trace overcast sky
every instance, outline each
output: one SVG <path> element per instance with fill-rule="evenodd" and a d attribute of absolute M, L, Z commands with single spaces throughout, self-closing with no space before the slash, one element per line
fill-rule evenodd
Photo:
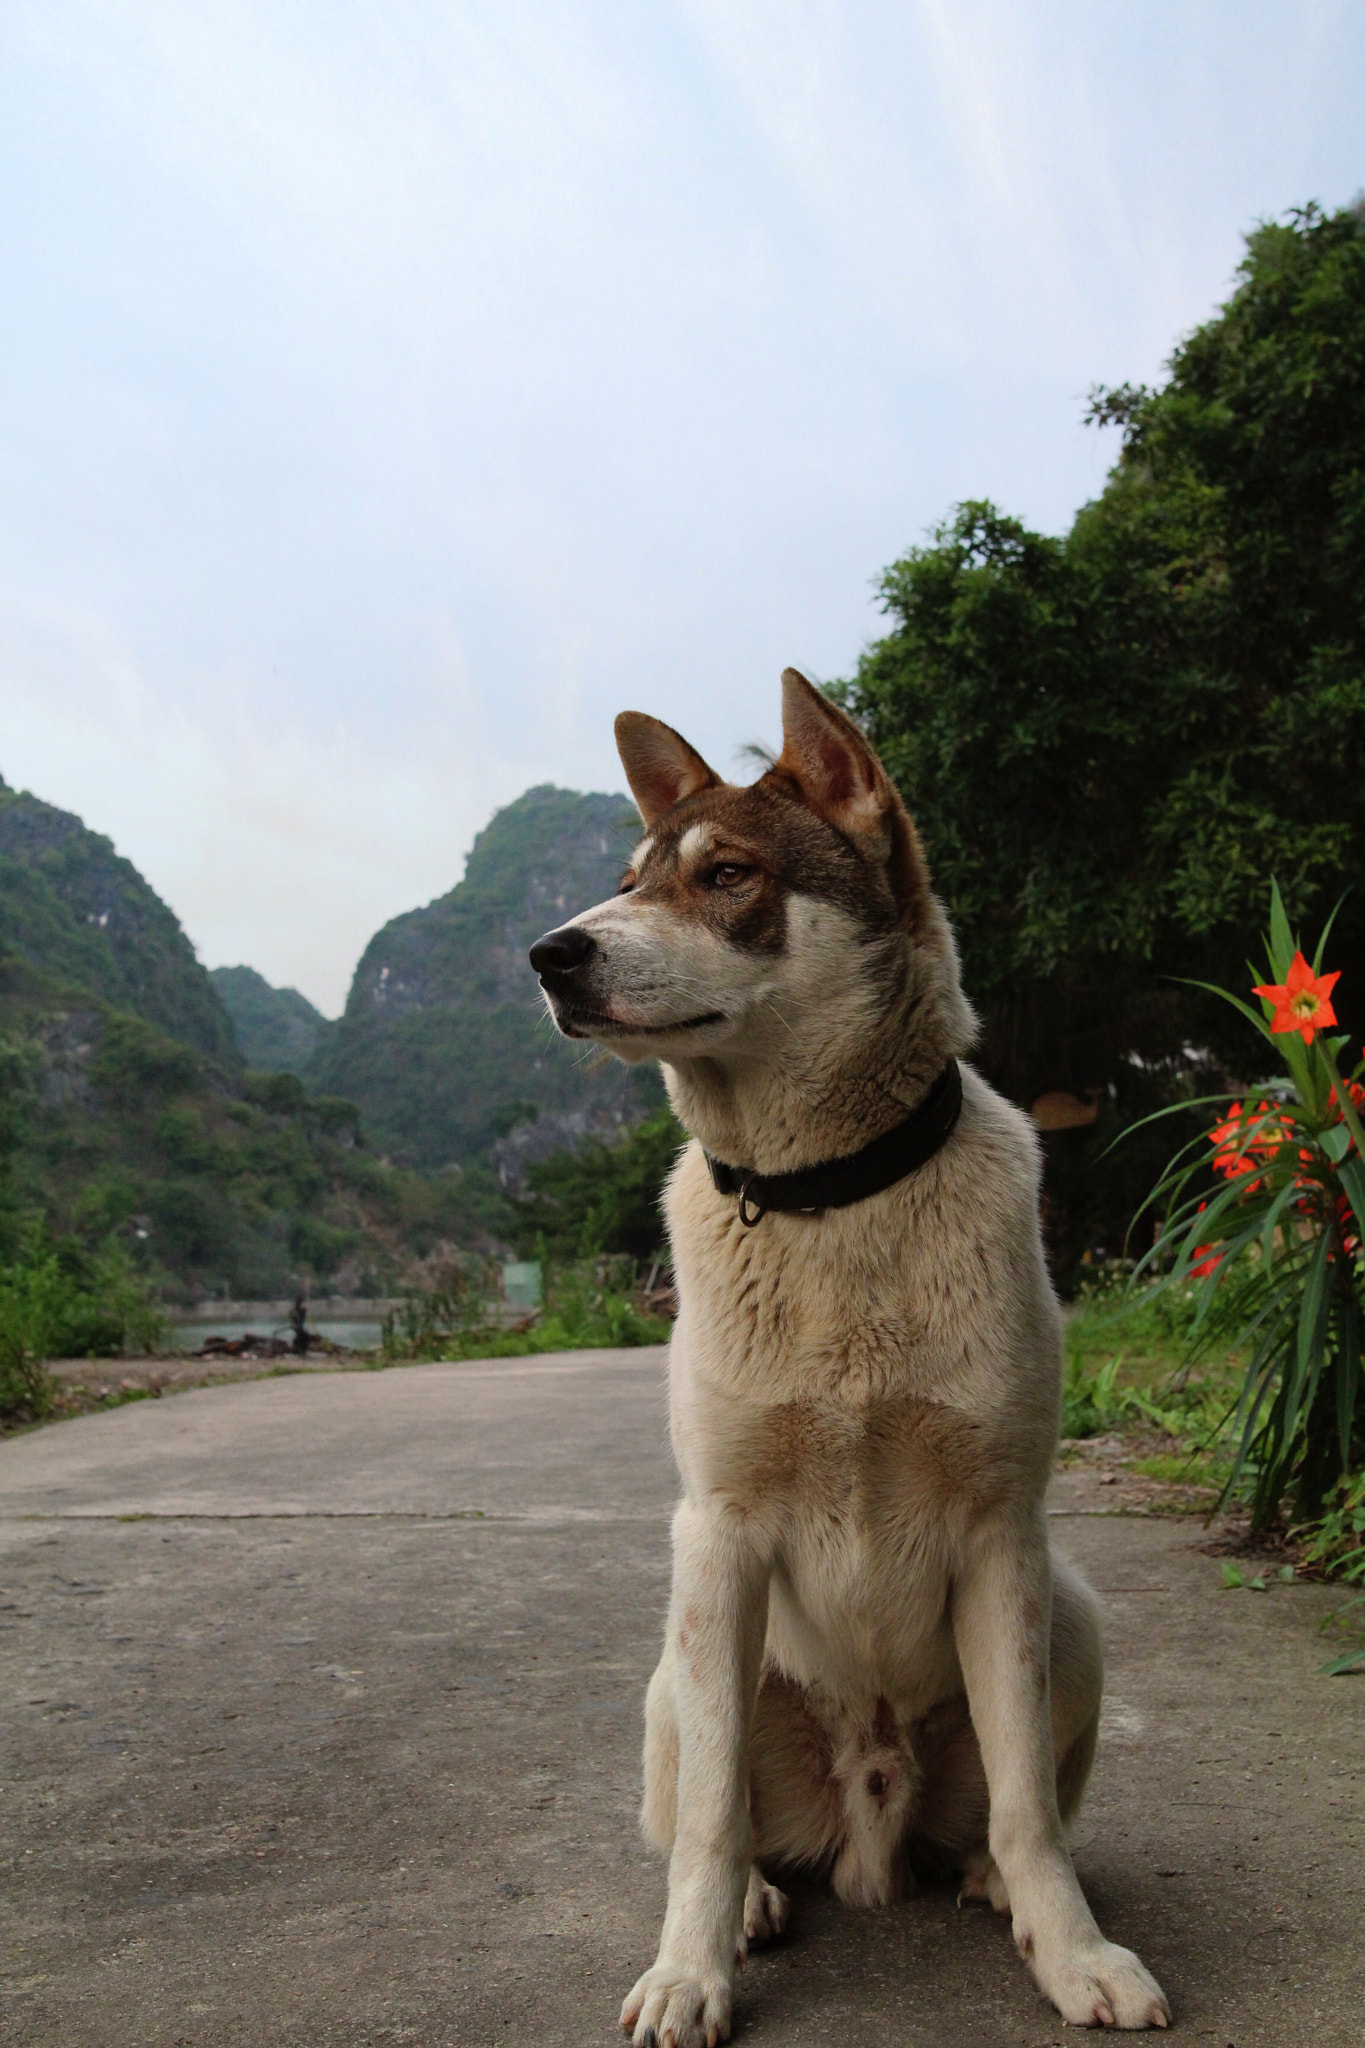
<path fill-rule="evenodd" d="M 534 782 L 619 789 L 609 722 L 627 704 L 665 716 L 727 770 L 739 742 L 773 735 L 780 669 L 844 675 L 878 625 L 873 578 L 961 497 L 984 496 L 1052 531 L 1101 485 L 1114 442 L 1079 423 L 1091 383 L 1155 379 L 1173 343 L 1227 294 L 1246 227 L 1312 197 L 1340 205 L 1365 185 L 1365 11 L 1357 3 L 1044 0 L 446 0 L 2 0 L 0 7 L 0 773 L 106 831 L 176 909 L 207 965 L 244 961 L 337 1012 L 362 945 L 385 918 L 448 890 L 491 811 Z"/>

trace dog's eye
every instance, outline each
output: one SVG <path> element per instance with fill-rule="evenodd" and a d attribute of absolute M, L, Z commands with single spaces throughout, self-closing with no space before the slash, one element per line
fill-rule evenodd
<path fill-rule="evenodd" d="M 624 894 L 629 893 L 635 888 L 637 879 L 633 871 L 629 871 L 623 876 L 618 888 L 618 894 Z"/>
<path fill-rule="evenodd" d="M 732 887 L 749 876 L 753 871 L 750 867 L 737 863 L 721 863 L 711 870 L 706 879 L 710 886 L 721 888 Z"/>

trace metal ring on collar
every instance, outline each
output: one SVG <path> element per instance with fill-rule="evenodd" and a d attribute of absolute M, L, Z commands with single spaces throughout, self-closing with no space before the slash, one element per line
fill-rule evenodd
<path fill-rule="evenodd" d="M 768 1211 L 759 1197 L 751 1197 L 750 1190 L 753 1182 L 759 1177 L 754 1171 L 745 1176 L 738 1192 L 738 1215 L 742 1225 L 747 1228 L 753 1228 Z M 748 1213 L 751 1205 L 754 1213 Z"/>

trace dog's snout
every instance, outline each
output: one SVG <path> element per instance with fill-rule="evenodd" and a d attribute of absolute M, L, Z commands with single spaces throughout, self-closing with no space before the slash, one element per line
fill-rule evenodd
<path fill-rule="evenodd" d="M 530 963 L 538 974 L 570 972 L 585 965 L 597 950 L 595 939 L 580 927 L 570 925 L 543 935 L 531 948 L 529 955 Z"/>

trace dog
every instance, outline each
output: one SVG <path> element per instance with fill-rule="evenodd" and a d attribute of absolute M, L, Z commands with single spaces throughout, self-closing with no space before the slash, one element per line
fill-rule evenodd
<path fill-rule="evenodd" d="M 727 785 L 674 729 L 635 711 L 616 720 L 618 750 L 645 827 L 616 895 L 544 937 L 530 952 L 557 1028 L 633 1062 L 658 1057 L 674 1109 L 689 1135 L 664 1196 L 680 1306 L 670 1350 L 670 1433 L 681 1481 L 664 1649 L 646 1695 L 643 1830 L 668 1860 L 668 1902 L 657 1959 L 625 1999 L 620 2023 L 638 2048 L 709 2048 L 729 2037 L 733 1983 L 749 1945 L 782 1931 L 788 1906 L 763 1866 L 823 1869 L 850 1905 L 886 1905 L 924 1865 L 956 1869 L 962 1892 L 1010 1915 L 1018 1951 L 1067 2023 L 1137 2029 L 1170 2025 L 1166 1996 L 1135 1954 L 1104 1939 L 1082 1894 L 1064 1838 L 1094 1758 L 1103 1678 L 1097 1601 L 1078 1575 L 1050 1553 L 1043 1501 L 1058 1439 L 1062 1328 L 1039 1233 L 1039 1152 L 1033 1125 L 961 1061 L 976 1037 L 951 932 L 902 801 L 858 727 L 793 669 L 784 672 L 782 753 L 751 787 Z M 950 1093 L 960 1109 L 923 1162 L 870 1192 L 847 1189 Z M 786 1186 L 815 1199 L 770 1208 L 764 1194 Z"/>

